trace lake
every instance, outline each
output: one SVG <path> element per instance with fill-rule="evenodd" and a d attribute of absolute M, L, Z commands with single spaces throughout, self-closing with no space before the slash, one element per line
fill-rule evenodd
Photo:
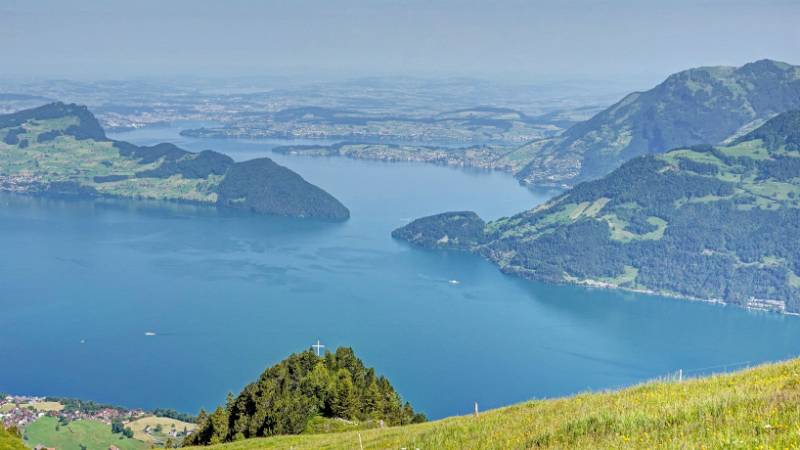
<path fill-rule="evenodd" d="M 797 355 L 800 336 L 799 318 L 653 296 L 530 282 L 501 274 L 495 266 L 471 254 L 420 250 L 391 239 L 390 232 L 412 218 L 448 210 L 471 209 L 488 219 L 509 215 L 545 201 L 555 192 L 527 190 L 506 174 L 416 164 L 367 162 L 339 158 L 319 159 L 274 155 L 268 150 L 281 141 L 202 140 L 179 137 L 175 127 L 119 133 L 113 137 L 143 144 L 169 140 L 192 150 L 212 148 L 240 160 L 267 155 L 335 195 L 352 211 L 351 220 L 337 224 L 258 216 L 178 204 L 126 201 L 69 201 L 0 195 L 0 392 L 77 397 L 133 407 L 166 407 L 194 413 L 224 402 L 227 391 L 237 392 L 268 366 L 320 339 L 329 349 L 351 345 L 367 365 L 388 376 L 403 397 L 432 418 L 469 413 L 475 400 L 484 409 L 532 399 L 624 386 L 683 370 L 688 376 L 720 371 Z"/>

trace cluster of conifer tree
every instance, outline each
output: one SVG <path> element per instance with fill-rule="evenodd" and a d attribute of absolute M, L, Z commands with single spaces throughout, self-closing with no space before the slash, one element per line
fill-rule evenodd
<path fill-rule="evenodd" d="M 323 356 L 318 356 L 311 350 L 292 355 L 264 372 L 257 381 L 245 387 L 241 393 L 235 397 L 229 394 L 226 405 L 217 408 L 210 415 L 201 410 L 196 431 L 185 440 L 184 445 L 206 445 L 248 438 L 285 434 L 297 434 L 304 431 L 309 421 L 316 416 L 359 421 L 373 420 L 382 421 L 387 425 L 400 425 L 425 421 L 425 415 L 415 412 L 409 403 L 404 402 L 385 377 L 376 375 L 373 368 L 366 368 L 351 348 L 338 348 L 334 353 L 328 352 Z"/>

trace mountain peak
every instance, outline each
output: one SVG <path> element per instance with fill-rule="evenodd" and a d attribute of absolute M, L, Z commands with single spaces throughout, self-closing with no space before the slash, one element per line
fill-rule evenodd
<path fill-rule="evenodd" d="M 772 72 L 777 71 L 786 71 L 794 67 L 792 65 L 785 62 L 769 59 L 763 59 L 745 64 L 737 69 L 737 72 L 744 73 L 761 72 L 768 71 Z"/>
<path fill-rule="evenodd" d="M 718 144 L 779 113 L 800 108 L 800 67 L 774 60 L 762 59 L 739 67 L 721 66 L 707 66 L 685 70 L 671 75 L 663 82 L 651 89 L 634 96 L 630 95 L 586 121 L 574 125 L 558 137 L 538 147 L 529 164 L 517 173 L 517 177 L 530 184 L 572 184 L 597 178 L 609 173 L 626 161 L 640 155 L 664 152 L 672 148 L 706 143 Z"/>

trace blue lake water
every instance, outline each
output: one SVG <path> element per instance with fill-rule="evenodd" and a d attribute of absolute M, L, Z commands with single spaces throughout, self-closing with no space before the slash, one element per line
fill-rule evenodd
<path fill-rule="evenodd" d="M 691 375 L 797 355 L 800 329 L 799 318 L 650 296 L 530 282 L 503 275 L 490 263 L 468 254 L 419 250 L 391 239 L 389 232 L 411 218 L 448 210 L 473 209 L 487 219 L 511 214 L 545 201 L 553 192 L 527 190 L 508 175 L 415 164 L 392 164 L 349 160 L 284 157 L 268 152 L 278 142 L 202 140 L 179 137 L 175 128 L 125 132 L 114 137 L 143 143 L 168 140 L 194 150 L 214 148 L 239 160 L 268 155 L 334 194 L 351 209 L 352 219 L 338 225 L 219 211 L 209 208 L 151 202 L 115 201 L 63 201 L 2 195 L 0 206 L 0 391 L 24 394 L 71 396 L 135 407 L 168 407 L 190 412 L 214 406 L 289 353 L 304 350 L 318 338 L 330 348 L 351 345 L 366 363 L 389 377 L 405 398 L 433 418 L 469 412 L 475 400 L 485 409 L 531 399 L 627 385 L 682 369 Z"/>

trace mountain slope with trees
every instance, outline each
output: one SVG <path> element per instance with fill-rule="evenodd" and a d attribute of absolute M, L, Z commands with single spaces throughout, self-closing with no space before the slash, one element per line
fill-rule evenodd
<path fill-rule="evenodd" d="M 581 184 L 535 209 L 485 224 L 482 236 L 471 233 L 469 250 L 477 252 L 497 263 L 506 272 L 544 281 L 626 289 L 708 300 L 777 311 L 800 312 L 800 133 L 800 111 L 791 111 L 775 117 L 758 129 L 725 146 L 700 145 L 634 158 L 604 178 Z M 447 237 L 464 231 L 451 229 L 444 214 L 420 219 L 393 233 L 396 237 L 431 248 L 464 248 L 453 245 Z"/>
<path fill-rule="evenodd" d="M 268 214 L 336 220 L 348 219 L 349 211 L 338 200 L 320 188 L 309 183 L 296 173 L 265 158 L 236 163 L 228 156 L 209 150 L 193 153 L 167 143 L 143 146 L 108 139 L 97 120 L 86 107 L 71 104 L 53 103 L 40 107 L 0 116 L 0 190 L 20 193 L 83 196 L 104 196 L 169 200 L 210 204 Z"/>
<path fill-rule="evenodd" d="M 235 397 L 229 395 L 226 405 L 218 407 L 210 414 L 202 410 L 198 417 L 198 429 L 186 439 L 185 445 L 206 445 L 258 437 L 286 434 L 298 434 L 306 430 L 314 418 L 333 418 L 345 421 L 381 421 L 388 426 L 401 425 L 426 421 L 425 416 L 414 411 L 410 404 L 403 401 L 385 377 L 376 375 L 375 370 L 366 367 L 350 348 L 339 348 L 334 352 L 328 352 L 323 356 L 318 356 L 310 350 L 291 356 L 266 370 L 257 381 L 247 386 Z"/>
<path fill-rule="evenodd" d="M 525 147 L 532 159 L 516 176 L 524 182 L 532 184 L 572 185 L 606 175 L 626 161 L 641 155 L 660 152 L 677 147 L 704 143 L 719 144 L 755 128 L 774 115 L 800 107 L 800 67 L 771 60 L 761 60 L 738 67 L 700 67 L 673 74 L 662 83 L 648 91 L 629 94 L 618 103 L 599 113 L 589 120 L 572 126 L 557 138 L 534 142 Z"/>

